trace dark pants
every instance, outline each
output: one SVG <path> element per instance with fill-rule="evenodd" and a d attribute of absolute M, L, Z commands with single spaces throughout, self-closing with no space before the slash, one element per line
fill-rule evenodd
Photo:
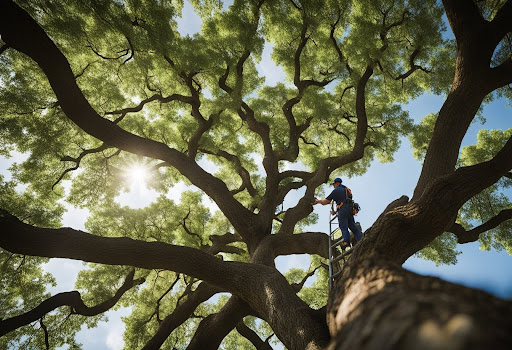
<path fill-rule="evenodd" d="M 352 211 L 352 204 L 343 204 L 341 208 L 340 208 L 338 212 L 338 216 L 339 226 L 342 233 L 343 239 L 346 242 L 350 243 L 350 235 L 349 228 L 353 232 L 357 242 L 362 238 L 362 232 L 358 228 L 355 223 Z"/>

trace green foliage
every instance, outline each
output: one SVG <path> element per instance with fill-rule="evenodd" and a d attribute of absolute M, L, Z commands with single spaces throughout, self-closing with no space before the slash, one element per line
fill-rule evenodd
<path fill-rule="evenodd" d="M 502 210 L 512 208 L 512 204 L 509 199 L 512 186 L 512 179 L 503 176 L 497 183 L 483 191 L 469 200 L 461 209 L 459 215 L 459 222 L 468 230 L 473 227 L 484 223 L 495 216 Z M 486 161 L 492 158 L 503 146 L 512 135 L 512 128 L 507 130 L 480 130 L 477 136 L 477 145 L 466 146 L 462 150 L 460 160 L 460 166 L 468 166 Z M 494 249 L 499 250 L 505 249 L 510 256 L 512 253 L 512 233 L 510 219 L 500 224 L 499 226 L 480 235 L 479 240 L 481 249 L 486 250 Z"/>
<path fill-rule="evenodd" d="M 422 160 L 425 156 L 434 128 L 437 118 L 437 114 L 431 113 L 421 120 L 420 124 L 414 126 L 412 134 L 409 137 L 410 142 L 413 149 L 413 156 L 418 160 Z"/>
<path fill-rule="evenodd" d="M 449 233 L 445 233 L 435 238 L 427 247 L 426 247 L 421 250 L 417 253 L 415 255 L 420 258 L 434 262 L 436 266 L 444 265 L 457 264 L 457 257 L 461 252 L 455 250 L 457 244 L 457 240 L 455 236 Z"/>
<path fill-rule="evenodd" d="M 415 148 L 422 150 L 427 146 L 434 115 L 415 127 L 401 105 L 424 92 L 443 93 L 449 89 L 453 70 L 453 42 L 443 40 L 442 6 L 435 0 L 394 1 L 390 0 L 267 1 L 259 8 L 260 1 L 235 1 L 227 8 L 218 0 L 191 0 L 202 21 L 201 32 L 192 36 L 179 34 L 176 18 L 182 15 L 183 0 L 147 1 L 18 0 L 59 47 L 69 61 L 79 87 L 98 114 L 136 135 L 158 141 L 191 157 L 190 142 L 197 135 L 198 125 L 206 120 L 212 126 L 198 139 L 195 161 L 225 183 L 228 189 L 236 192 L 243 184 L 240 168 L 248 172 L 255 194 L 246 189 L 235 194 L 235 200 L 257 213 L 268 184 L 259 167 L 265 157 L 265 144 L 243 113 L 254 112 L 254 121 L 267 124 L 270 144 L 275 152 L 285 152 L 295 146 L 290 124 L 307 127 L 299 139 L 297 156 L 279 163 L 280 170 L 299 166 L 314 172 L 325 158 L 346 155 L 353 149 L 357 132 L 356 89 L 365 70 L 371 66 L 373 73 L 365 88 L 365 109 L 369 127 L 363 159 L 333 170 L 345 177 L 363 174 L 375 158 L 390 163 L 400 144 L 400 138 L 414 131 Z M 127 237 L 206 249 L 213 243 L 211 237 L 234 231 L 223 213 L 209 209 L 206 198 L 190 186 L 177 203 L 168 198 L 178 187 L 191 185 L 184 175 L 166 164 L 119 151 L 85 134 L 64 115 L 43 72 L 27 57 L 8 48 L 0 58 L 0 155 L 6 156 L 15 150 L 29 154 L 26 160 L 12 167 L 12 181 L 0 183 L 0 207 L 32 224 L 48 227 L 59 227 L 65 186 L 70 184 L 65 203 L 90 209 L 91 214 L 86 223 L 87 232 L 107 237 Z M 159 322 L 186 298 L 185 291 L 197 288 L 197 282 L 169 271 L 137 270 L 135 278 L 144 277 L 147 283 L 126 293 L 117 306 L 131 307 L 132 313 L 126 319 L 125 348 L 141 348 L 158 329 Z M 0 277 L 5 286 L 1 318 L 18 313 L 22 306 L 33 306 L 48 296 L 43 285 L 54 281 L 40 266 L 46 260 L 13 256 L 1 251 L 5 272 Z M 76 286 L 89 306 L 112 296 L 130 269 L 123 266 L 90 265 L 80 273 Z M 298 296 L 317 310 L 327 302 L 327 272 L 319 257 L 312 257 L 309 271 L 291 270 L 286 277 L 295 284 L 315 268 L 314 281 L 301 289 Z M 52 349 L 65 344 L 78 349 L 73 337 L 83 323 L 93 327 L 103 316 L 88 319 L 74 315 L 68 318 L 67 310 L 59 310 L 44 319 L 52 331 Z M 146 188 L 159 192 L 159 197 L 146 208 L 134 209 L 117 203 L 118 196 L 132 188 L 129 169 L 137 164 L 147 169 Z M 198 306 L 195 315 L 172 333 L 162 348 L 184 348 L 202 317 L 220 310 L 228 298 L 224 295 Z M 44 347 L 43 331 L 34 324 L 1 339 L 0 347 L 8 343 L 27 348 Z M 285 80 L 269 87 L 258 69 L 265 45 L 273 45 L 272 60 L 286 72 Z M 454 262 L 453 239 L 442 236 L 437 247 L 419 254 L 442 263 Z M 219 253 L 224 260 L 250 261 L 245 242 L 229 243 L 242 253 Z M 264 339 L 273 334 L 268 324 L 247 316 L 244 321 Z M 250 348 L 250 344 L 234 331 L 223 341 L 223 348 Z M 300 232 L 319 219 L 313 214 L 297 222 L 293 231 Z M 505 48 L 495 54 L 497 60 L 507 59 Z M 311 86 L 298 89 L 303 81 L 315 81 Z M 273 233 L 280 229 L 279 220 L 273 220 Z M 472 208 L 460 220 L 472 220 Z M 289 101 L 296 101 L 288 111 L 282 107 Z M 298 179 L 288 178 L 278 184 L 282 186 Z M 183 97 L 163 102 L 166 97 L 178 95 Z M 423 69 L 412 70 L 411 60 Z M 242 63 L 241 58 L 246 52 L 251 54 Z M 19 273 L 27 276 L 15 282 Z M 283 204 L 275 203 L 277 213 Z M 161 97 L 149 103 L 153 95 Z"/>

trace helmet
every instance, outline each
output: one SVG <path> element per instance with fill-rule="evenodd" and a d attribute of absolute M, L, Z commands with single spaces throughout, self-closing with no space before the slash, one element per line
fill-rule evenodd
<path fill-rule="evenodd" d="M 338 177 L 333 180 L 333 184 L 337 182 L 342 183 L 342 179 Z"/>

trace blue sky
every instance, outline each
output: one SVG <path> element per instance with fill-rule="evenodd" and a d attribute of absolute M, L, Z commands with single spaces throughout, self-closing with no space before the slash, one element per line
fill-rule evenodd
<path fill-rule="evenodd" d="M 365 175 L 352 178 L 344 178 L 344 183 L 352 189 L 356 201 L 361 204 L 362 210 L 356 218 L 365 230 L 372 224 L 389 202 L 403 195 L 411 196 L 421 169 L 421 163 L 412 157 L 409 141 L 404 138 L 400 149 L 395 156 L 395 162 L 384 164 L 375 161 Z M 481 289 L 503 298 L 512 299 L 512 258 L 503 251 L 481 251 L 477 242 L 463 245 L 458 245 L 457 249 L 462 251 L 456 265 L 436 267 L 433 263 L 412 257 L 404 264 L 405 268 L 421 274 L 437 276 L 446 280 Z M 80 333 L 79 341 L 83 343 L 85 349 L 120 349 L 123 343 L 121 335 L 124 329 L 120 316 L 126 316 L 130 310 L 124 309 L 118 312 L 109 312 L 110 323 L 103 323 L 95 330 Z M 483 127 L 479 122 L 473 124 L 464 140 L 465 145 L 475 143 L 478 130 L 482 127 L 492 129 L 506 129 L 512 127 L 511 110 L 506 100 L 499 99 L 485 107 L 484 112 L 487 122 Z M 46 268 L 56 276 L 60 286 L 51 289 L 52 293 L 74 289 L 74 276 L 83 267 L 82 263 L 61 259 L 52 259 Z M 423 95 L 404 107 L 417 122 L 424 116 L 440 109 L 443 99 L 432 95 Z M 257 67 L 261 74 L 267 76 L 267 84 L 272 85 L 284 80 L 284 73 L 270 60 L 271 46 L 266 44 L 262 60 Z M 156 195 L 142 186 L 134 186 L 132 191 L 119 197 L 120 202 L 137 207 L 150 203 Z M 193 11 L 189 4 L 185 2 L 183 18 L 178 21 L 180 32 L 192 35 L 198 30 L 200 21 Z M 82 229 L 87 215 L 87 210 L 71 208 L 64 216 L 63 225 Z M 308 267 L 310 261 L 302 255 L 277 258 L 278 267 L 284 271 L 291 267 Z M 327 206 L 315 206 L 315 211 L 320 217 L 319 223 L 309 229 L 313 231 L 328 232 L 329 210 Z M 10 159 L 0 158 L 0 173 L 8 176 L 8 168 L 12 162 L 22 160 L 22 155 Z M 174 193 L 179 193 L 185 187 L 178 187 Z M 326 194 L 331 189 L 326 186 Z"/>

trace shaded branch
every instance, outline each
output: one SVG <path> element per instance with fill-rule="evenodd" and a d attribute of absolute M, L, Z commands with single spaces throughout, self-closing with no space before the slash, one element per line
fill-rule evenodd
<path fill-rule="evenodd" d="M 418 69 L 426 73 L 431 73 L 432 71 L 421 66 L 415 64 L 414 61 L 417 56 L 420 52 L 420 51 L 417 47 L 411 54 L 409 61 L 410 68 L 408 71 L 401 74 L 396 77 L 393 77 L 393 79 L 398 80 L 404 80 L 412 74 Z"/>
<path fill-rule="evenodd" d="M 271 235 L 264 238 L 253 255 L 252 260 L 255 262 L 272 266 L 276 257 L 284 255 L 301 254 L 315 254 L 328 259 L 328 237 L 325 233 L 319 232 L 305 232 L 291 235 L 277 234 L 279 235 Z"/>
<path fill-rule="evenodd" d="M 6 319 L 0 321 L 0 337 L 18 328 L 31 323 L 43 317 L 50 312 L 61 306 L 68 306 L 72 307 L 72 314 L 77 314 L 87 316 L 93 316 L 105 312 L 114 306 L 124 293 L 135 286 L 142 284 L 145 280 L 142 278 L 133 280 L 135 270 L 132 270 L 127 276 L 123 284 L 118 290 L 113 297 L 99 304 L 92 307 L 86 306 L 81 298 L 80 293 L 76 291 L 59 293 L 45 300 L 32 310 L 21 315 Z"/>
<path fill-rule="evenodd" d="M 508 58 L 507 60 L 503 62 L 498 66 L 491 68 L 488 77 L 487 83 L 489 92 L 512 83 L 512 58 Z"/>
<path fill-rule="evenodd" d="M 249 306 L 241 299 L 233 295 L 218 313 L 211 314 L 202 320 L 199 325 L 186 350 L 217 349 L 226 335 L 232 330 L 234 329 L 240 320 L 253 312 Z"/>
<path fill-rule="evenodd" d="M 96 148 L 82 151 L 82 152 L 79 156 L 75 158 L 68 156 L 63 157 L 62 156 L 61 161 L 70 161 L 75 163 L 75 166 L 66 169 L 53 184 L 52 187 L 52 191 L 56 185 L 63 179 L 66 174 L 79 168 L 81 160 L 87 155 L 101 152 L 109 148 L 111 148 L 104 143 L 102 145 Z"/>
<path fill-rule="evenodd" d="M 196 308 L 203 302 L 207 300 L 215 294 L 221 291 L 221 290 L 206 283 L 202 282 L 193 292 L 189 293 L 188 298 L 183 302 L 176 306 L 172 313 L 171 313 L 162 320 L 156 333 L 142 349 L 143 350 L 158 350 L 172 332 L 174 330 L 190 318 Z"/>
<path fill-rule="evenodd" d="M 258 350 L 272 350 L 272 348 L 268 342 L 269 341 L 264 341 L 258 336 L 256 332 L 255 332 L 246 325 L 243 320 L 241 320 L 236 324 L 236 329 L 240 335 L 241 335 L 252 343 L 254 347 Z"/>
<path fill-rule="evenodd" d="M 46 326 L 43 322 L 43 318 L 45 317 L 42 317 L 39 321 L 41 329 L 43 330 L 44 334 L 45 346 L 47 350 L 51 349 L 50 348 L 49 338 L 49 334 L 48 330 Z"/>
<path fill-rule="evenodd" d="M 4 53 L 3 52 L 7 50 L 9 47 L 9 46 L 5 44 L 1 46 L 0 49 L 0 55 Z"/>
<path fill-rule="evenodd" d="M 495 216 L 486 222 L 468 231 L 466 231 L 459 223 L 454 223 L 447 231 L 452 233 L 456 235 L 458 239 L 458 243 L 461 244 L 477 241 L 481 233 L 483 233 L 489 230 L 493 229 L 502 223 L 508 220 L 512 219 L 512 209 L 504 209 Z"/>
<path fill-rule="evenodd" d="M 220 149 L 216 152 L 209 151 L 205 149 L 201 148 L 200 152 L 207 154 L 214 155 L 221 157 L 227 160 L 233 164 L 240 177 L 242 180 L 242 184 L 239 190 L 235 191 L 238 193 L 246 189 L 251 196 L 254 197 L 257 195 L 257 191 L 253 185 L 250 177 L 250 173 L 242 165 L 239 157 L 230 153 Z"/>
<path fill-rule="evenodd" d="M 495 40 L 501 40 L 504 36 L 512 31 L 512 20 L 511 22 L 512 14 L 512 1 L 507 1 L 498 11 L 493 19 L 490 24 L 490 26 L 494 33 L 497 39 Z"/>
<path fill-rule="evenodd" d="M 303 278 L 299 283 L 294 283 L 292 286 L 297 293 L 303 288 L 306 281 L 316 273 L 316 271 L 323 265 L 319 265 L 314 269 L 306 274 Z"/>

